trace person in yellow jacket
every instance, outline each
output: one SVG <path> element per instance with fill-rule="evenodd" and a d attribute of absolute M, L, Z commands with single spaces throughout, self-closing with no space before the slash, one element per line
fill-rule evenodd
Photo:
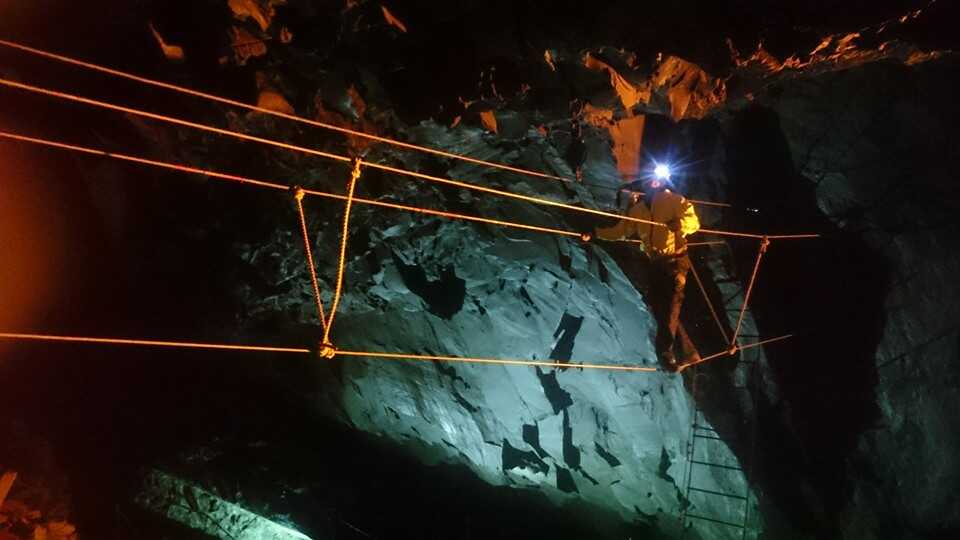
<path fill-rule="evenodd" d="M 671 369 L 679 368 L 674 349 L 687 275 L 691 265 L 687 252 L 687 236 L 699 230 L 700 223 L 692 204 L 681 195 L 668 189 L 668 178 L 660 173 L 642 183 L 643 193 L 631 191 L 626 215 L 633 218 L 665 224 L 666 226 L 623 220 L 608 228 L 595 228 L 595 236 L 607 240 L 639 239 L 650 262 L 651 291 L 648 299 L 658 324 L 656 340 L 657 353 L 662 363 Z"/>

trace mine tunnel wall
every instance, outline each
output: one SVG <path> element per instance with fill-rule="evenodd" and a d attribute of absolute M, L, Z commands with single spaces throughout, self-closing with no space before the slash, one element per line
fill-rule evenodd
<path fill-rule="evenodd" d="M 770 495 L 806 508 L 797 524 L 805 528 L 815 524 L 823 526 L 836 519 L 850 493 L 846 468 L 860 435 L 877 420 L 875 354 L 885 323 L 884 296 L 890 278 L 886 260 L 855 234 L 841 230 L 819 210 L 812 182 L 798 173 L 775 111 L 754 105 L 736 114 L 725 128 L 726 167 L 729 201 L 738 211 L 728 212 L 724 228 L 777 233 L 821 233 L 820 239 L 774 241 L 764 256 L 749 304 L 762 337 L 796 334 L 789 347 L 766 347 L 770 368 L 779 388 L 781 401 L 768 404 L 761 416 L 757 481 L 769 486 Z M 731 248 L 740 269 L 752 268 L 759 248 L 756 241 L 734 241 Z M 802 495 L 773 481 L 780 472 L 790 471 L 810 481 L 814 493 Z"/>

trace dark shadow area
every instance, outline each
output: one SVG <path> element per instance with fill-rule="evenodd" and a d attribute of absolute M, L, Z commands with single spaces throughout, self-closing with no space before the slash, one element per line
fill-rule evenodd
<path fill-rule="evenodd" d="M 203 538 L 139 510 L 130 502 L 143 468 L 158 467 L 256 510 L 284 513 L 314 538 L 424 538 L 596 538 L 596 521 L 605 527 L 621 527 L 615 519 L 561 509 L 536 491 L 491 486 L 465 466 L 429 466 L 392 443 L 319 417 L 314 397 L 317 387 L 350 384 L 339 378 L 337 363 L 321 364 L 311 357 L 74 345 L 4 344 L 0 375 L 4 391 L 0 400 L 0 430 L 11 419 L 20 424 L 27 444 L 15 445 L 0 437 L 0 462 L 30 463 L 35 441 L 47 441 L 63 471 L 73 504 L 70 518 L 86 538 Z M 38 219 L 59 221 L 71 231 L 57 279 L 57 294 L 28 330 L 75 335 L 186 339 L 232 342 L 296 344 L 311 330 L 290 325 L 282 313 L 244 336 L 232 335 L 241 306 L 236 306 L 230 276 L 238 255 L 225 250 L 239 240 L 259 241 L 245 213 L 264 209 L 265 200 L 253 200 L 241 189 L 190 183 L 179 177 L 162 177 L 161 185 L 182 187 L 162 199 L 163 190 L 142 188 L 138 196 L 121 203 L 131 217 L 122 229 L 104 223 L 99 207 L 76 188 L 84 168 L 64 154 L 30 148 L 22 151 L 50 176 L 22 178 L 24 182 L 48 180 Z M 570 404 L 553 373 L 544 376 L 546 392 L 555 392 L 560 409 Z M 545 471 L 571 490 L 577 489 L 569 470 Z M 294 217 L 286 199 L 280 198 L 276 211 Z M 225 213 L 208 212 L 211 202 Z M 546 467 L 532 451 L 529 459 Z M 624 524 L 622 537 L 632 534 Z"/>
<path fill-rule="evenodd" d="M 0 462 L 13 465 L 30 463 L 40 441 L 49 446 L 65 478 L 72 506 L 69 518 L 86 538 L 203 538 L 198 534 L 139 510 L 130 502 L 143 468 L 159 467 L 253 508 L 285 514 L 314 538 L 366 538 L 359 530 L 378 538 L 596 538 L 595 522 L 631 533 L 630 526 L 608 517 L 560 508 L 537 492 L 488 484 L 464 466 L 429 466 L 391 443 L 319 417 L 313 395 L 318 386 L 346 385 L 335 363 L 320 365 L 311 357 L 75 345 L 4 344 L 0 364 Z M 46 286 L 53 294 L 28 325 L 4 330 L 43 331 L 57 334 L 300 345 L 317 330 L 293 324 L 297 317 L 279 311 L 242 336 L 236 333 L 245 306 L 237 305 L 237 284 L 251 287 L 258 298 L 290 292 L 251 281 L 232 245 L 265 243 L 279 222 L 296 234 L 296 217 L 287 194 L 271 195 L 185 176 L 161 174 L 50 150 L 4 143 L 3 149 L 13 151 L 35 166 L 4 182 L 4 187 L 37 186 L 32 207 L 37 226 L 15 230 L 33 243 L 49 236 L 61 239 Z M 89 138 L 91 129 L 125 141 L 130 152 L 143 152 L 150 144 L 129 131 L 125 123 L 110 123 L 91 115 L 60 127 L 29 100 L 7 100 L 2 110 L 5 125 Z M 557 385 L 554 373 L 544 376 L 546 391 L 557 397 L 559 409 L 569 405 L 569 395 Z M 462 290 L 463 282 L 448 268 L 446 286 L 435 285 L 439 295 Z M 6 421 L 16 421 L 23 445 L 7 439 Z M 571 472 L 556 470 L 557 477 L 576 490 Z M 196 462 L 183 457 L 193 454 L 214 456 Z"/>
<path fill-rule="evenodd" d="M 572 395 L 561 387 L 557 379 L 557 370 L 551 370 L 545 373 L 539 366 L 534 369 L 544 391 L 545 398 L 547 398 L 556 414 L 573 404 Z"/>
<path fill-rule="evenodd" d="M 453 267 L 448 265 L 441 268 L 439 274 L 439 279 L 433 280 L 427 278 L 425 269 L 419 264 L 405 264 L 399 257 L 394 254 L 393 261 L 400 274 L 405 286 L 417 295 L 422 298 L 430 312 L 444 319 L 449 319 L 462 309 L 466 293 L 465 281 L 461 278 L 457 277 Z"/>
<path fill-rule="evenodd" d="M 795 525 L 832 529 L 851 487 L 845 482 L 846 461 L 854 449 L 859 435 L 875 422 L 878 412 L 873 391 L 878 379 L 873 358 L 884 325 L 883 302 L 889 277 L 884 260 L 855 236 L 839 230 L 819 212 L 811 182 L 798 175 L 775 113 L 753 106 L 736 115 L 726 141 L 730 204 L 755 209 L 759 212 L 730 213 L 724 224 L 726 229 L 780 233 L 821 233 L 822 239 L 774 242 L 763 259 L 749 305 L 763 337 L 797 334 L 789 346 L 769 346 L 765 350 L 783 399 L 774 410 L 761 408 L 755 481 L 783 508 L 791 507 L 794 517 L 804 516 L 803 507 L 811 519 Z M 736 264 L 741 270 L 753 268 L 758 248 L 757 241 L 732 242 Z M 784 470 L 810 480 L 816 496 L 798 496 L 795 482 L 783 482 Z"/>
<path fill-rule="evenodd" d="M 565 311 L 554 334 L 554 339 L 558 339 L 548 358 L 563 363 L 569 363 L 577 336 L 582 326 L 585 317 L 572 316 Z"/>

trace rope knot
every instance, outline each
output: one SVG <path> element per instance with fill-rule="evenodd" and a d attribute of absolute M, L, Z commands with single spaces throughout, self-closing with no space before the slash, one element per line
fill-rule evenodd
<path fill-rule="evenodd" d="M 728 355 L 732 356 L 736 354 L 739 350 L 739 347 L 736 345 L 731 345 L 729 349 L 726 351 Z"/>
<path fill-rule="evenodd" d="M 769 237 L 765 236 L 763 236 L 761 240 L 761 245 L 760 249 L 761 253 L 765 253 L 771 242 L 770 241 Z"/>
<path fill-rule="evenodd" d="M 305 192 L 303 188 L 297 185 L 298 186 L 291 186 L 290 190 L 293 192 L 294 197 L 297 202 L 301 202 L 304 198 Z"/>
<path fill-rule="evenodd" d="M 325 341 L 320 344 L 317 353 L 320 358 L 328 359 L 333 359 L 336 355 L 337 351 L 333 344 L 328 341 Z"/>
<path fill-rule="evenodd" d="M 352 173 L 351 173 L 353 181 L 355 181 L 360 178 L 361 172 L 361 167 L 363 163 L 359 157 L 355 157 L 352 160 L 353 169 L 352 167 Z"/>

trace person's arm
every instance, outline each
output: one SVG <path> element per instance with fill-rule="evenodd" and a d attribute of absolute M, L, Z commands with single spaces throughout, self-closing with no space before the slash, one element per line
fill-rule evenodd
<path fill-rule="evenodd" d="M 634 236 L 636 223 L 632 221 L 622 219 L 610 227 L 596 227 L 595 232 L 597 237 L 604 240 L 620 240 Z M 629 216 L 632 206 L 630 206 L 625 213 Z"/>
<path fill-rule="evenodd" d="M 632 235 L 632 230 L 631 226 L 633 222 L 621 220 L 611 227 L 596 227 L 595 232 L 597 237 L 604 240 L 620 240 Z"/>
<path fill-rule="evenodd" d="M 700 229 L 700 223 L 693 204 L 684 198 L 681 202 L 679 216 L 679 231 L 684 237 L 694 233 Z"/>

